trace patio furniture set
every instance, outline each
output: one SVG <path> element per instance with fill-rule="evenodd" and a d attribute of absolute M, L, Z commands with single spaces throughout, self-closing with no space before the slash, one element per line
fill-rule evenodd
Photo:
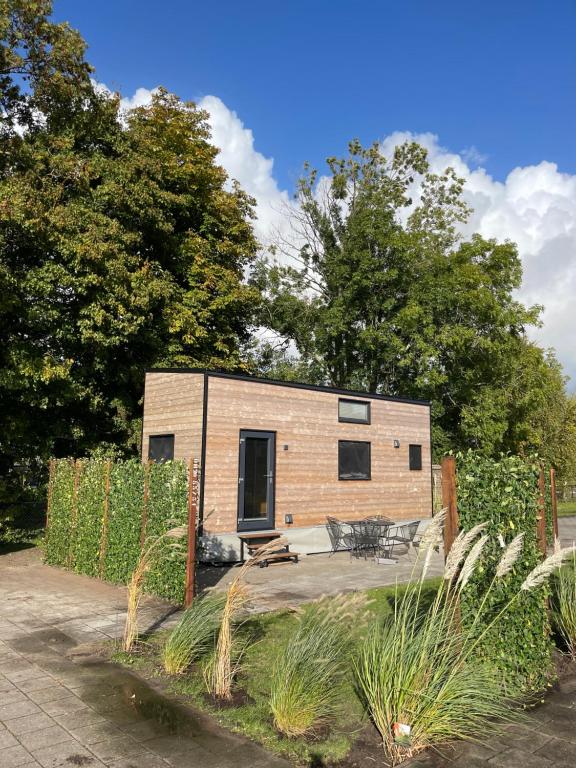
<path fill-rule="evenodd" d="M 349 550 L 351 557 L 362 557 L 366 559 L 370 556 L 378 563 L 387 563 L 392 564 L 397 562 L 394 553 L 395 548 L 400 547 L 404 550 L 404 554 L 410 554 L 412 548 L 417 548 L 418 544 L 417 533 L 420 524 L 420 520 L 398 523 L 383 516 L 374 516 L 361 520 L 349 521 L 328 517 L 326 526 L 330 538 L 332 549 L 332 553 Z"/>

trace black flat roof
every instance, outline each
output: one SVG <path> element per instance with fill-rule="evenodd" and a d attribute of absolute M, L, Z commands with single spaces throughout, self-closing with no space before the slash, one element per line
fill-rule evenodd
<path fill-rule="evenodd" d="M 202 368 L 148 368 L 144 373 L 172 373 L 203 374 L 210 377 L 230 379 L 286 387 L 351 396 L 361 398 L 373 399 L 411 404 L 430 407 L 430 401 L 389 396 L 376 393 L 364 392 L 319 385 L 313 385 L 304 383 L 257 377 L 250 375 L 216 371 Z"/>

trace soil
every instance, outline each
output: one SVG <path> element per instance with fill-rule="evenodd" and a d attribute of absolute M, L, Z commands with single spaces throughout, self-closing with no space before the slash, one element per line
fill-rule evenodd
<path fill-rule="evenodd" d="M 240 688 L 237 688 L 232 691 L 232 695 L 229 700 L 217 698 L 212 694 L 206 693 L 204 696 L 205 701 L 211 706 L 217 709 L 224 709 L 236 707 L 254 703 L 254 700 L 248 695 L 246 691 Z"/>
<path fill-rule="evenodd" d="M 376 728 L 370 723 L 364 727 L 357 737 L 349 754 L 342 760 L 333 765 L 337 768 L 367 768 L 367 766 L 376 766 L 384 768 L 390 764 L 385 761 L 382 744 L 382 740 Z M 311 766 L 311 768 L 320 768 L 321 763 L 316 766 Z"/>

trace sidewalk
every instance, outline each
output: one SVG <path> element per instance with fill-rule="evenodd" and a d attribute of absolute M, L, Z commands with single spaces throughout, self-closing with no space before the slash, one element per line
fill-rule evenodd
<path fill-rule="evenodd" d="M 37 551 L 28 550 L 0 557 L 0 768 L 49 768 L 81 766 L 88 768 L 170 768 L 238 768 L 246 766 L 279 768 L 289 764 L 270 755 L 257 745 L 220 728 L 210 719 L 166 699 L 130 673 L 92 657 L 71 659 L 65 654 L 79 644 L 101 641 L 121 634 L 124 620 L 124 589 L 41 565 Z M 147 601 L 141 615 L 147 627 L 169 622 L 172 608 L 158 601 Z"/>

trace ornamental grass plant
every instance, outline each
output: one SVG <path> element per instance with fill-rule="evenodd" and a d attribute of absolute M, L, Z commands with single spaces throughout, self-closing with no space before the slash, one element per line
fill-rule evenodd
<path fill-rule="evenodd" d="M 499 674 L 490 664 L 480 660 L 476 652 L 484 637 L 526 593 L 540 586 L 575 551 L 570 548 L 551 555 L 528 574 L 517 591 L 494 613 L 486 614 L 490 596 L 509 575 L 522 555 L 523 535 L 516 536 L 503 551 L 491 581 L 476 608 L 475 618 L 464 626 L 460 616 L 460 600 L 480 562 L 489 537 L 483 533 L 487 524 L 480 524 L 457 537 L 447 558 L 443 579 L 430 606 L 424 610 L 422 603 L 422 589 L 433 549 L 441 543 L 444 516 L 442 512 L 432 521 L 421 542 L 420 576 L 412 580 L 402 595 L 397 595 L 394 615 L 372 626 L 354 661 L 356 689 L 370 717 L 381 735 L 386 756 L 394 766 L 428 747 L 460 739 L 481 741 L 496 730 L 501 723 L 522 717 L 516 702 L 506 695 Z"/>
<path fill-rule="evenodd" d="M 161 535 L 150 537 L 145 541 L 139 559 L 130 579 L 127 591 L 127 612 L 122 647 L 124 652 L 129 653 L 131 652 L 138 638 L 138 612 L 142 596 L 145 577 L 153 566 L 160 550 L 161 546 L 168 541 L 173 549 L 180 547 L 179 542 L 187 533 L 187 526 L 178 526 L 167 531 Z"/>
<path fill-rule="evenodd" d="M 278 538 L 259 547 L 253 557 L 245 561 L 227 590 L 221 615 L 221 619 L 214 657 L 206 668 L 204 677 L 208 690 L 215 698 L 229 701 L 232 697 L 232 686 L 239 669 L 238 643 L 235 641 L 234 634 L 238 619 L 249 603 L 250 593 L 245 580 L 250 569 L 266 560 L 265 559 L 289 544 L 285 538 Z"/>
<path fill-rule="evenodd" d="M 202 597 L 196 598 L 191 605 L 183 614 L 179 623 L 171 633 L 162 650 L 162 663 L 166 672 L 172 675 L 179 675 L 186 671 L 192 663 L 214 650 L 218 628 L 220 624 L 226 595 L 219 593 L 215 593 Z"/>
<path fill-rule="evenodd" d="M 329 722 L 337 713 L 342 693 L 340 684 L 349 664 L 352 638 L 362 621 L 366 598 L 364 594 L 359 593 L 352 595 L 341 595 L 335 598 L 322 600 L 306 610 L 300 620 L 299 625 L 289 637 L 272 671 L 271 682 L 270 710 L 277 730 L 289 737 L 298 737 L 308 735 Z"/>
<path fill-rule="evenodd" d="M 561 568 L 551 581 L 551 599 L 552 619 L 554 627 L 564 644 L 566 651 L 574 662 L 576 658 L 576 558 L 573 558 Z"/>

